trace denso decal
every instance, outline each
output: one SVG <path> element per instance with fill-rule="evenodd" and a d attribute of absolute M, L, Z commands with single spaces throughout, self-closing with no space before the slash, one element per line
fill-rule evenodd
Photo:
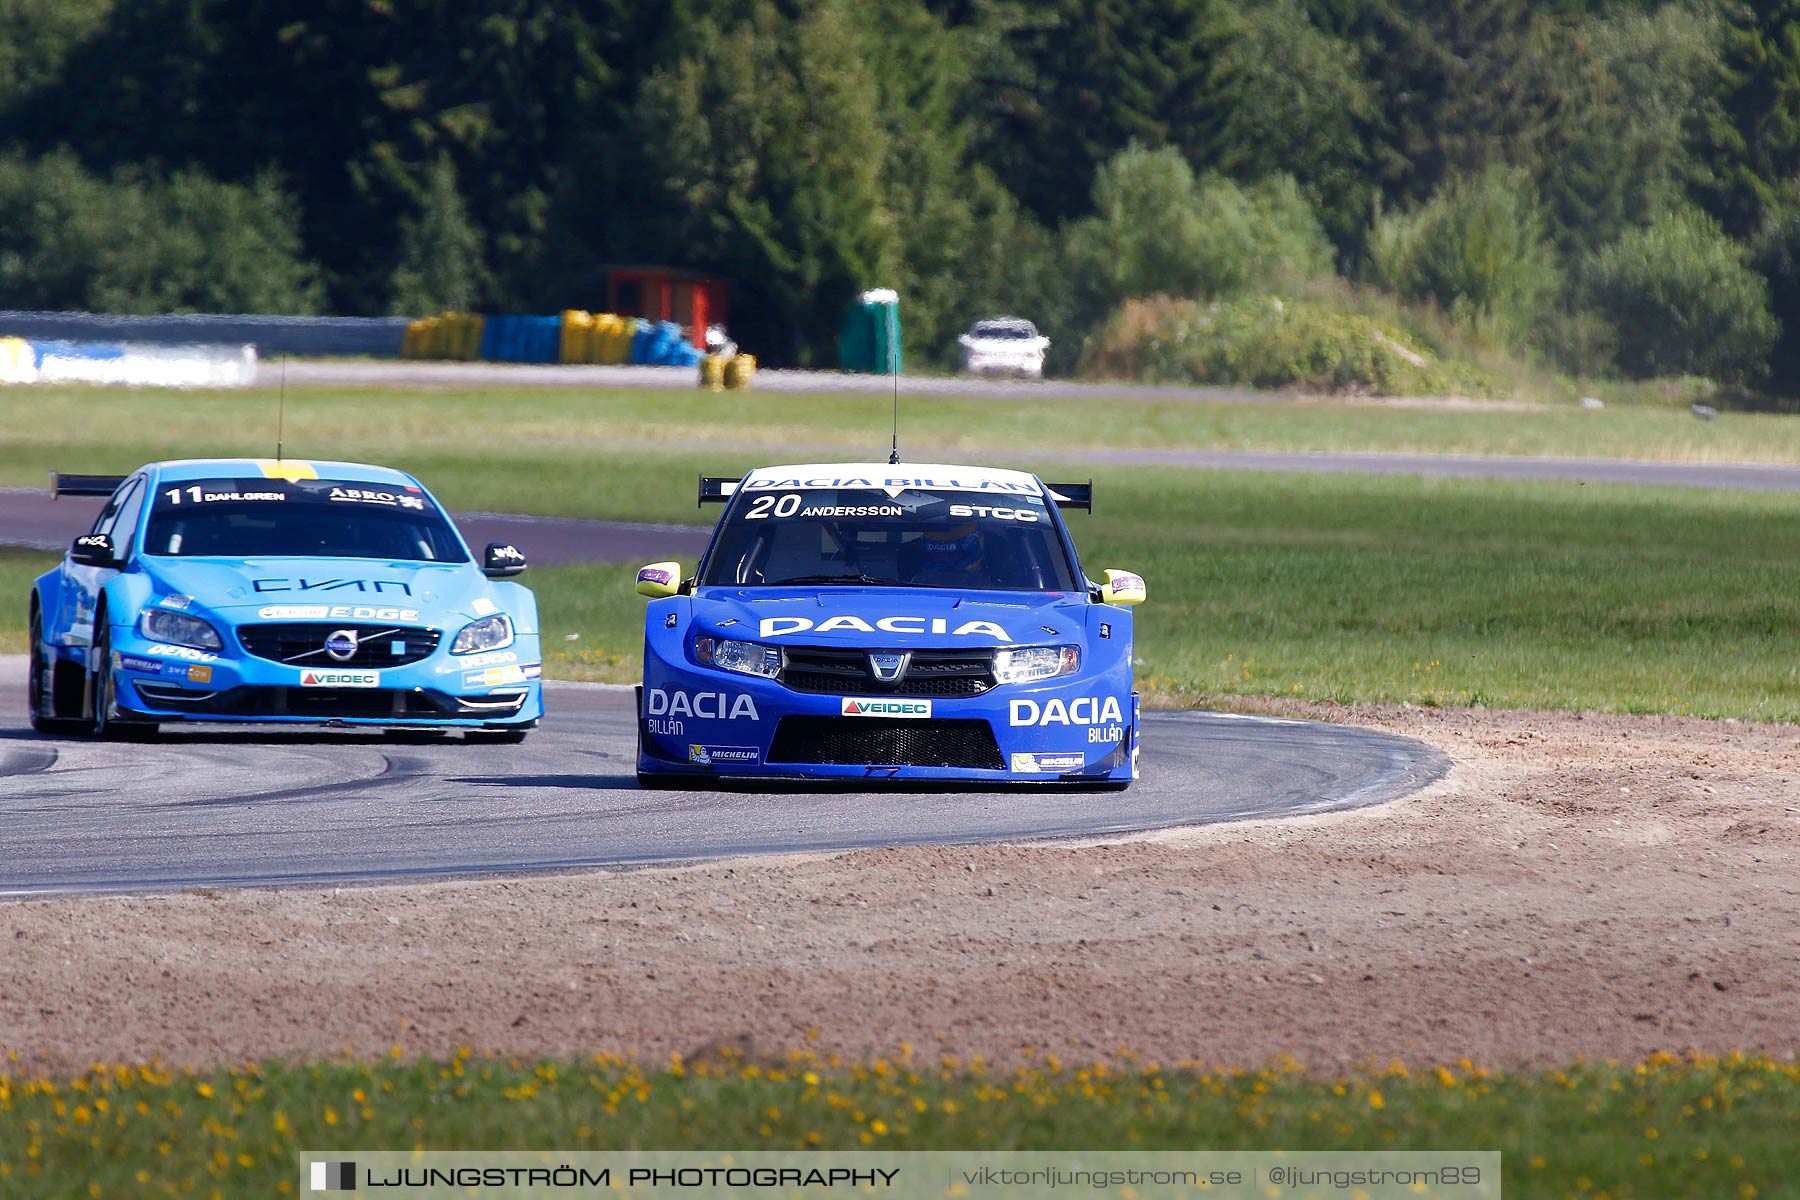
<path fill-rule="evenodd" d="M 975 517 L 1014 521 L 1026 523 L 1034 523 L 1040 520 L 1039 514 L 1032 509 L 982 506 L 950 505 L 949 512 L 951 516 L 964 518 Z"/>
<path fill-rule="evenodd" d="M 380 683 L 380 673 L 373 671 L 336 671 L 307 669 L 302 671 L 301 687 L 310 687 L 376 688 Z"/>
<path fill-rule="evenodd" d="M 760 719 L 753 698 L 747 694 L 731 695 L 725 692 L 688 692 L 678 689 L 671 692 L 656 687 L 648 692 L 647 703 L 648 715 L 652 717 L 677 717 L 686 716 L 719 720 Z"/>
<path fill-rule="evenodd" d="M 324 605 L 277 605 L 264 607 L 258 610 L 258 617 L 265 620 L 300 619 L 350 619 L 412 622 L 419 620 L 420 610 L 368 606 Z"/>
<path fill-rule="evenodd" d="M 930 718 L 932 710 L 931 700 L 864 698 L 854 698 L 846 697 L 841 700 L 840 716 L 870 717 Z"/>
<path fill-rule="evenodd" d="M 817 623 L 806 617 L 778 617 L 762 618 L 760 625 L 760 636 L 767 638 L 811 631 L 823 633 L 838 630 L 851 630 L 865 633 L 886 632 L 890 633 L 945 634 L 952 636 L 984 635 L 1001 642 L 1009 642 L 1013 640 L 1003 627 L 988 621 L 966 621 L 951 629 L 947 619 L 910 616 L 893 616 L 877 618 L 872 625 L 861 617 L 843 614 L 830 617 Z"/>
<path fill-rule="evenodd" d="M 1090 697 L 1079 697 L 1066 702 L 1060 698 L 1053 698 L 1042 703 L 1029 699 L 1015 699 L 1010 702 L 1009 720 L 1012 726 L 1088 725 L 1123 722 L 1121 710 L 1117 697 L 1109 696 L 1104 698 Z"/>
<path fill-rule="evenodd" d="M 517 654 L 510 650 L 498 650 L 458 657 L 456 661 L 442 670 L 468 669 L 517 663 Z"/>
<path fill-rule="evenodd" d="M 253 590 L 259 593 L 298 591 L 331 591 L 351 589 L 361 592 L 385 594 L 391 589 L 400 594 L 411 596 L 410 585 L 403 581 L 393 580 L 328 579 L 320 580 L 309 580 L 303 577 L 295 579 L 280 578 L 255 580 L 252 584 Z"/>
<path fill-rule="evenodd" d="M 212 663 L 218 660 L 219 654 L 189 647 L 158 643 L 148 647 L 146 653 L 168 658 L 175 658 L 191 662 Z"/>

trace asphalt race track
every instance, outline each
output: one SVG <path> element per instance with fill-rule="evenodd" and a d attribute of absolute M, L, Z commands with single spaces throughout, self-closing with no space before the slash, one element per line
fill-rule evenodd
<path fill-rule="evenodd" d="M 24 725 L 24 657 L 0 662 L 0 896 L 20 897 L 57 892 L 166 890 L 201 885 L 312 884 L 692 860 L 760 853 L 1085 836 L 1358 807 L 1396 799 L 1440 777 L 1449 763 L 1437 750 L 1403 737 L 1329 724 L 1192 712 L 1152 713 L 1145 719 L 1142 779 L 1124 792 L 1025 790 L 1008 792 L 803 790 L 641 791 L 635 784 L 632 697 L 629 688 L 549 683 L 545 724 L 522 745 L 496 746 L 347 729 L 176 727 L 153 743 L 101 743 L 37 737 Z"/>

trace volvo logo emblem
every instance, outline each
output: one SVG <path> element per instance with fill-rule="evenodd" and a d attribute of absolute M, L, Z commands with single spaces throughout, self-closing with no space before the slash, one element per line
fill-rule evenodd
<path fill-rule="evenodd" d="M 871 670 L 877 681 L 888 683 L 900 681 L 903 677 L 910 658 L 910 653 L 870 653 L 869 658 Z"/>
<path fill-rule="evenodd" d="M 346 662 L 353 658 L 357 650 L 359 643 L 356 631 L 352 629 L 341 629 L 333 632 L 325 639 L 324 648 L 329 657 L 338 662 Z"/>

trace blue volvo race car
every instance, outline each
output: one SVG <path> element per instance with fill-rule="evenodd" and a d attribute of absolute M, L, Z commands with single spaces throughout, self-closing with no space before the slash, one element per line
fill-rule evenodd
<path fill-rule="evenodd" d="M 520 741 L 542 716 L 539 635 L 535 597 L 510 578 L 525 569 L 525 558 L 509 544 L 489 544 L 479 565 L 450 519 L 416 479 L 396 470 L 347 463 L 261 460 L 200 460 L 151 464 L 125 477 L 52 475 L 53 493 L 110 497 L 88 534 L 77 537 L 61 565 L 37 579 L 29 600 L 30 673 L 28 699 L 32 727 L 46 733 L 114 736 L 149 733 L 167 722 L 329 722 L 390 727 L 461 727 L 475 740 Z"/>
<path fill-rule="evenodd" d="M 1084 574 L 1060 510 L 1091 507 L 1091 485 L 1047 485 L 1031 474 L 966 466 L 839 464 L 769 467 L 738 479 L 702 478 L 701 499 L 727 505 L 695 574 L 687 578 L 676 561 L 640 569 L 637 591 L 653 598 L 647 610 L 643 684 L 639 691 L 639 783 L 678 787 L 728 777 L 794 777 L 834 780 L 945 780 L 1126 786 L 1138 773 L 1138 696 L 1134 690 L 1132 606 L 1146 598 L 1141 577 L 1110 569 L 1099 584 Z"/>

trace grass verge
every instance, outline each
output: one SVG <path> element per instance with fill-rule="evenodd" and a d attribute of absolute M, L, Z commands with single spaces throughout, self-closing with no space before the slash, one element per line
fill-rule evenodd
<path fill-rule="evenodd" d="M 1800 614 L 1791 561 L 1800 521 L 1790 498 L 1762 494 L 1450 480 L 1114 470 L 1097 474 L 1098 512 L 1070 518 L 1089 572 L 1118 566 L 1146 574 L 1152 598 L 1136 617 L 1140 683 L 1155 703 L 1191 706 L 1244 695 L 1344 702 L 1585 709 L 1800 721 L 1800 660 L 1791 649 Z M 539 594 L 547 675 L 632 683 L 639 669 L 642 601 L 632 591 L 635 564 L 535 568 L 525 578 Z M 52 555 L 0 551 L 0 586 L 19 599 L 0 608 L 0 648 L 21 649 L 26 580 L 52 564 Z M 687 481 L 705 460 L 693 455 L 659 471 L 684 483 L 649 514 L 668 521 L 693 513 Z M 597 460 L 602 476 L 646 470 L 620 456 Z"/>
<path fill-rule="evenodd" d="M 666 492 L 656 468 L 716 443 L 706 463 L 714 473 L 768 462 L 886 460 L 892 402 L 878 395 L 597 391 L 568 388 L 428 392 L 414 390 L 294 388 L 286 400 L 285 446 L 293 455 L 382 461 L 414 471 L 454 506 L 643 520 L 692 481 Z M 1210 403 L 1148 399 L 1040 400 L 1024 387 L 1020 397 L 908 397 L 902 404 L 902 443 L 911 461 L 1002 461 L 1027 456 L 1031 447 L 1077 454 L 1090 447 L 1582 456 L 1665 460 L 1800 463 L 1800 420 L 1780 415 L 1727 413 L 1708 423 L 1680 409 L 1644 406 L 1585 411 L 1573 406 L 1477 411 L 1345 403 Z M 273 453 L 276 397 L 267 392 L 178 393 L 46 387 L 31 393 L 31 403 L 0 410 L 0 484 L 40 487 L 49 471 L 125 471 L 164 458 Z"/>
<path fill-rule="evenodd" d="M 1791 1121 L 1800 1100 L 1800 1066 L 1757 1058 L 1654 1058 L 1638 1066 L 1580 1065 L 1541 1073 L 1501 1074 L 1464 1064 L 1413 1071 L 1402 1066 L 1324 1077 L 1290 1064 L 1255 1071 L 1145 1065 L 1065 1067 L 1051 1055 L 1011 1072 L 990 1072 L 978 1063 L 917 1064 L 907 1057 L 847 1067 L 799 1052 L 786 1060 L 752 1064 L 731 1060 L 648 1069 L 614 1057 L 535 1063 L 460 1055 L 454 1059 L 252 1066 L 193 1075 L 152 1066 L 97 1066 L 72 1080 L 0 1075 L 0 1192 L 19 1199 L 58 1196 L 262 1196 L 295 1194 L 296 1154 L 303 1149 L 701 1149 L 1499 1150 L 1503 1153 L 1504 1190 L 1509 1197 L 1571 1196 L 1744 1197 L 1784 1194 L 1800 1163 Z"/>

